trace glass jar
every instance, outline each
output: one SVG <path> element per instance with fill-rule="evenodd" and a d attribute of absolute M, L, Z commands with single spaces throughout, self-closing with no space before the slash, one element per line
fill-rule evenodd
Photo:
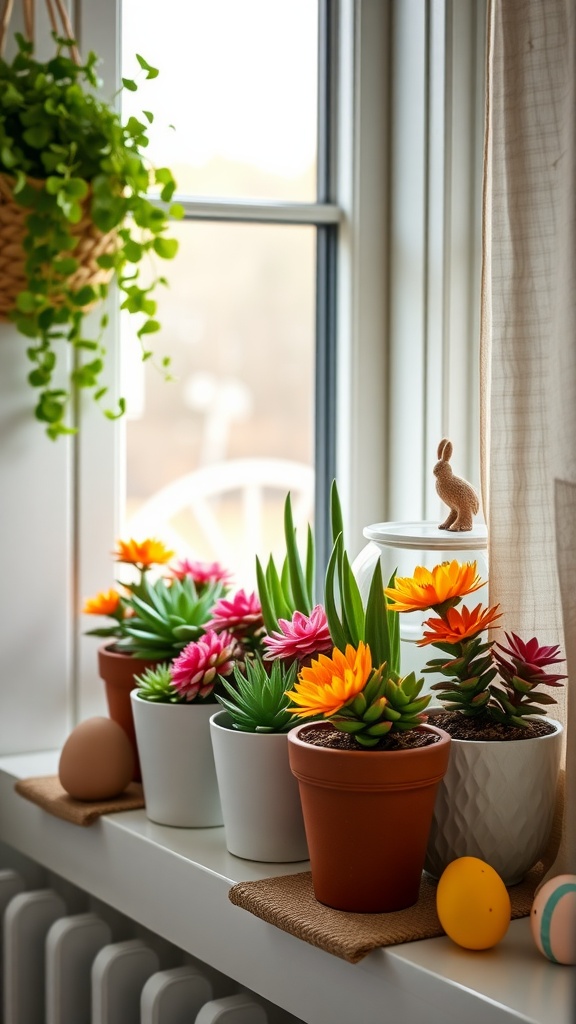
<path fill-rule="evenodd" d="M 386 587 L 394 571 L 398 577 L 412 577 L 417 565 L 430 569 L 442 562 L 456 560 L 460 562 L 476 561 L 478 574 L 485 582 L 485 586 L 463 598 L 462 604 L 472 608 L 488 602 L 487 527 L 483 524 L 474 524 L 472 531 L 458 532 L 439 530 L 437 522 L 387 522 L 368 526 L 362 531 L 368 542 L 354 561 L 353 568 L 364 603 L 366 602 L 374 570 L 379 558 Z M 431 611 L 400 613 L 401 673 L 405 675 L 412 671 L 419 675 L 427 661 L 441 655 L 432 646 L 418 647 L 417 642 L 423 635 L 422 622 L 435 614 Z M 426 674 L 425 692 L 441 678 L 432 674 Z"/>

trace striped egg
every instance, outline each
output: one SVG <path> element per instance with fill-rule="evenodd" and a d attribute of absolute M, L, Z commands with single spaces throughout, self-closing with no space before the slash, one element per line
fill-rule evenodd
<path fill-rule="evenodd" d="M 536 945 L 540 952 L 555 964 L 576 965 L 576 875 L 565 874 L 554 877 L 544 884 L 537 893 L 533 901 L 530 918 L 532 934 Z"/>

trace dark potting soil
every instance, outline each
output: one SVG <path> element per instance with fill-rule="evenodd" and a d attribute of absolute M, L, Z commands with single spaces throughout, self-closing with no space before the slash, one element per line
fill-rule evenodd
<path fill-rule="evenodd" d="M 458 712 L 446 712 L 442 711 L 430 716 L 430 722 L 449 733 L 452 738 L 465 740 L 506 741 L 512 741 L 521 740 L 548 735 L 554 732 L 554 725 L 542 718 L 536 718 L 528 722 L 526 728 L 506 726 L 493 720 L 488 716 L 466 717 Z"/>
<path fill-rule="evenodd" d="M 352 735 L 320 724 L 316 727 L 312 723 L 307 730 L 300 733 L 300 739 L 308 744 L 332 749 L 362 751 L 368 753 L 375 751 L 387 751 L 413 749 L 437 742 L 438 738 L 435 734 L 417 729 L 410 731 L 389 734 L 381 739 L 375 746 L 367 748 L 358 745 Z"/>

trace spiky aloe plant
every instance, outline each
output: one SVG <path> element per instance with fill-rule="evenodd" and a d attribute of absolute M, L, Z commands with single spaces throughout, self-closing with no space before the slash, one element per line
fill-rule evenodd
<path fill-rule="evenodd" d="M 122 603 L 132 613 L 123 620 L 123 637 L 114 645 L 117 651 L 152 660 L 173 660 L 187 644 L 197 639 L 204 633 L 214 605 L 224 590 L 219 582 L 208 585 L 199 594 L 191 577 L 169 580 L 159 579 L 152 582 L 144 575 L 136 593 L 135 589 Z"/>
<path fill-rule="evenodd" d="M 257 585 L 264 623 L 268 634 L 279 629 L 279 619 L 290 620 L 296 610 L 309 616 L 314 606 L 314 541 L 311 529 L 308 525 L 305 560 L 303 564 L 298 547 L 294 524 L 290 493 L 288 493 L 284 504 L 284 528 L 286 553 L 280 572 L 271 555 L 265 570 L 257 556 L 256 563 Z"/>
<path fill-rule="evenodd" d="M 153 669 L 148 667 L 140 676 L 135 676 L 135 682 L 137 689 L 137 694 L 140 698 L 151 702 L 162 703 L 180 703 L 183 699 L 174 687 L 169 664 L 163 663 Z"/>
<path fill-rule="evenodd" d="M 287 668 L 283 662 L 275 661 L 268 672 L 261 659 L 257 658 L 252 661 L 246 661 L 242 672 L 238 666 L 234 667 L 235 686 L 221 676 L 221 683 L 228 695 L 216 694 L 216 698 L 229 714 L 234 728 L 240 731 L 255 733 L 274 733 L 285 732 L 294 725 L 293 718 L 288 709 L 290 700 L 286 692 L 294 684 L 297 668 L 296 663 Z"/>
<path fill-rule="evenodd" d="M 333 546 L 325 577 L 325 609 L 331 635 L 335 646 L 343 652 L 348 644 L 356 647 L 361 640 L 370 647 L 374 665 L 387 663 L 390 673 L 400 673 L 400 638 L 398 617 L 390 612 L 384 592 L 380 561 L 376 563 L 365 607 L 344 544 L 343 519 L 336 481 L 332 482 L 330 505 Z M 388 585 L 393 585 L 395 578 L 393 573 Z"/>

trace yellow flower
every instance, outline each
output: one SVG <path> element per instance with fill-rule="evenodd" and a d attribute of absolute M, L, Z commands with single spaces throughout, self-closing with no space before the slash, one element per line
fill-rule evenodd
<path fill-rule="evenodd" d="M 457 644 L 466 639 L 474 637 L 494 623 L 495 619 L 500 618 L 502 613 L 498 613 L 498 605 L 484 610 L 480 604 L 472 610 L 464 606 L 461 612 L 454 608 L 449 608 L 443 618 L 431 619 L 424 622 L 424 626 L 429 627 L 430 632 L 425 631 L 421 640 L 417 641 L 417 646 L 439 643 Z"/>
<path fill-rule="evenodd" d="M 413 577 L 397 578 L 394 586 L 385 589 L 385 596 L 394 603 L 390 605 L 391 610 L 400 612 L 404 611 L 425 610 L 442 604 L 447 601 L 459 598 L 479 589 L 484 583 L 477 573 L 476 562 L 461 563 L 454 561 L 444 562 L 430 570 L 422 566 L 416 567 Z"/>
<path fill-rule="evenodd" d="M 167 549 L 162 541 L 153 538 L 138 542 L 133 539 L 126 541 L 120 540 L 116 541 L 116 548 L 113 554 L 117 561 L 144 567 L 148 567 L 154 564 L 165 564 L 174 556 L 174 551 Z"/>
<path fill-rule="evenodd" d="M 86 599 L 83 609 L 83 614 L 89 614 L 109 616 L 114 615 L 118 610 L 120 599 L 119 593 L 116 590 L 112 589 L 107 591 L 98 593 L 95 597 Z"/>
<path fill-rule="evenodd" d="M 357 651 L 351 645 L 347 645 L 345 655 L 335 647 L 331 658 L 322 654 L 300 672 L 294 690 L 286 692 L 295 704 L 299 705 L 298 709 L 290 709 L 291 713 L 301 718 L 322 714 L 326 717 L 333 715 L 349 701 L 362 691 L 372 672 L 372 664 L 370 648 L 360 641 Z"/>

